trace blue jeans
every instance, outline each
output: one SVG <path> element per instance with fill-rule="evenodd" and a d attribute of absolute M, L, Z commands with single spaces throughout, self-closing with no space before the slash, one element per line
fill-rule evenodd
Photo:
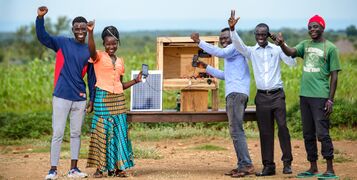
<path fill-rule="evenodd" d="M 244 114 L 248 99 L 248 96 L 242 93 L 238 93 L 234 92 L 235 93 L 230 93 L 226 98 L 226 110 L 229 122 L 229 127 L 231 138 L 232 138 L 237 157 L 238 161 L 237 165 L 239 170 L 240 169 L 252 165 L 252 163 L 248 150 L 245 133 L 243 128 L 243 124 Z"/>

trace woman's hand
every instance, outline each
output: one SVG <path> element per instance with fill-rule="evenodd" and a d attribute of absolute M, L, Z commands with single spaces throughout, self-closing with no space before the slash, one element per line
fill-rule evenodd
<path fill-rule="evenodd" d="M 87 24 L 87 28 L 88 32 L 93 32 L 93 30 L 95 26 L 95 20 L 91 21 L 90 20 Z"/>
<path fill-rule="evenodd" d="M 136 84 L 137 83 L 142 81 L 142 72 L 141 70 L 135 79 Z"/>
<path fill-rule="evenodd" d="M 88 113 L 94 112 L 93 111 L 93 103 L 91 100 L 87 106 L 86 111 Z"/>

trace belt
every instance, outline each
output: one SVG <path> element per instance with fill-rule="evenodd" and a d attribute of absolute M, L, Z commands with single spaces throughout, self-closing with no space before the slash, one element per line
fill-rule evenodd
<path fill-rule="evenodd" d="M 280 88 L 276 88 L 278 89 L 266 90 L 262 90 L 258 89 L 257 91 L 260 93 L 269 94 L 274 94 L 284 89 Z"/>

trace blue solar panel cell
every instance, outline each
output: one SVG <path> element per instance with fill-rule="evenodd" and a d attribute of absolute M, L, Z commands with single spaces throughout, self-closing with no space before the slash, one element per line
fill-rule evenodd
<path fill-rule="evenodd" d="M 133 111 L 162 111 L 162 72 L 159 70 L 149 70 L 149 75 L 146 79 L 146 80 L 139 83 L 131 87 L 131 103 L 130 110 Z M 139 71 L 132 71 L 131 77 L 134 78 L 139 74 Z"/>

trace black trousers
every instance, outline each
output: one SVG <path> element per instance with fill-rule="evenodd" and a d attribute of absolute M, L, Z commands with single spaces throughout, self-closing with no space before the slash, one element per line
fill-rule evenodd
<path fill-rule="evenodd" d="M 325 159 L 329 160 L 334 158 L 334 150 L 332 142 L 329 133 L 330 124 L 330 120 L 324 115 L 325 111 L 325 104 L 327 100 L 326 98 L 318 98 L 306 97 L 300 96 L 300 105 L 302 121 L 303 129 L 303 136 L 305 145 L 305 149 L 307 153 L 307 160 L 311 162 L 315 162 L 318 158 L 317 149 L 317 144 L 316 137 L 319 142 L 321 142 L 321 151 L 322 155 Z"/>
<path fill-rule="evenodd" d="M 290 135 L 286 122 L 286 113 L 285 94 L 282 88 L 281 90 L 273 93 L 263 93 L 258 91 L 255 98 L 256 110 L 257 119 L 260 136 L 262 162 L 265 167 L 271 167 L 275 168 L 274 157 L 274 120 L 275 118 L 278 126 L 278 134 L 280 145 L 282 151 L 282 155 L 281 159 L 284 163 L 284 165 L 290 165 L 293 159 L 292 155 Z"/>

